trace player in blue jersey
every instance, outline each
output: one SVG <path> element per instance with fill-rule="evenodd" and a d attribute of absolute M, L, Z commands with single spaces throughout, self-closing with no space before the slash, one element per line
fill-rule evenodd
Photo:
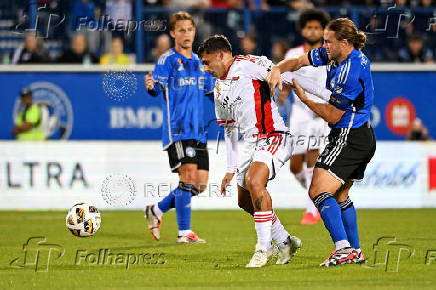
<path fill-rule="evenodd" d="M 203 118 L 203 103 L 205 99 L 205 95 L 213 93 L 214 83 L 213 77 L 204 71 L 202 64 L 197 55 L 192 52 L 192 45 L 195 35 L 195 24 L 191 15 L 185 12 L 177 12 L 170 18 L 170 35 L 175 41 L 175 46 L 160 56 L 156 63 L 154 71 L 145 77 L 145 85 L 149 95 L 162 97 L 163 123 L 163 132 L 162 137 L 163 147 L 168 153 L 171 170 L 179 175 L 179 186 L 157 204 L 147 206 L 145 210 L 149 229 L 155 241 L 160 239 L 160 228 L 162 221 L 162 215 L 170 209 L 175 207 L 176 211 L 179 230 L 177 243 L 205 243 L 190 229 L 191 213 L 191 197 L 197 195 L 207 187 L 209 163 L 206 141 L 205 125 Z"/>
<path fill-rule="evenodd" d="M 364 33 L 358 30 L 351 20 L 343 18 L 330 21 L 324 32 L 324 42 L 323 46 L 298 57 L 282 61 L 273 68 L 267 77 L 270 87 L 274 89 L 277 84 L 282 88 L 281 72 L 294 71 L 304 66 L 326 66 L 327 73 L 326 88 L 331 91 L 329 103 L 324 104 L 315 102 L 307 97 L 304 91 L 295 80 L 293 83 L 296 95 L 312 110 L 328 122 L 331 129 L 329 136 L 329 143 L 318 159 L 309 191 L 309 195 L 318 209 L 326 227 L 335 243 L 335 249 L 320 266 L 332 266 L 350 263 L 363 263 L 365 260 L 360 248 L 355 207 L 349 197 L 349 191 L 354 181 L 362 180 L 367 165 L 375 153 L 376 143 L 373 130 L 370 125 L 370 113 L 374 98 L 374 91 L 369 60 L 361 51 L 366 41 L 366 37 Z"/>

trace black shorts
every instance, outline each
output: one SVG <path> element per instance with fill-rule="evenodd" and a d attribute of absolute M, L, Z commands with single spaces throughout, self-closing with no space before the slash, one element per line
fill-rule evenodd
<path fill-rule="evenodd" d="M 373 130 L 366 122 L 362 127 L 349 129 L 347 128 L 336 128 L 332 129 L 328 137 L 328 144 L 320 155 L 315 166 L 319 168 L 323 168 L 327 170 L 343 184 L 349 180 L 359 181 L 363 179 L 365 169 L 375 153 L 376 147 L 376 142 Z"/>
<path fill-rule="evenodd" d="M 179 170 L 178 169 L 182 164 L 191 163 L 197 164 L 199 170 L 209 170 L 209 160 L 207 148 L 207 145 L 196 140 L 182 140 L 174 143 L 170 145 L 167 149 L 171 171 L 175 173 Z"/>

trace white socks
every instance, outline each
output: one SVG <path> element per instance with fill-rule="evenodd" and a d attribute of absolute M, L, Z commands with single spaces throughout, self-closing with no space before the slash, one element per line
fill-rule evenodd
<path fill-rule="evenodd" d="M 185 236 L 192 232 L 192 230 L 188 229 L 190 230 L 179 230 L 178 235 L 180 237 Z"/>
<path fill-rule="evenodd" d="M 274 211 L 272 213 L 272 225 L 271 230 L 272 240 L 274 240 L 279 248 L 286 245 L 282 244 L 287 241 L 289 234 L 284 228 Z"/>
<path fill-rule="evenodd" d="M 272 247 L 272 220 L 273 212 L 271 211 L 267 211 L 263 212 L 255 212 L 254 215 L 255 227 L 257 234 L 258 239 L 257 243 L 268 250 Z"/>
<path fill-rule="evenodd" d="M 335 243 L 335 249 L 338 250 L 346 247 L 350 247 L 350 245 L 348 241 L 346 240 L 341 240 L 336 242 Z"/>

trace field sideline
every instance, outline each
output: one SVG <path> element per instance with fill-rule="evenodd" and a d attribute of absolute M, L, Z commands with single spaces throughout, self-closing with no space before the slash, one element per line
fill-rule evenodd
<path fill-rule="evenodd" d="M 301 250 L 288 265 L 276 265 L 272 263 L 261 269 L 244 269 L 245 265 L 254 253 L 255 233 L 252 217 L 241 211 L 193 211 L 193 229 L 203 238 L 207 239 L 208 244 L 176 245 L 176 224 L 174 210 L 164 217 L 161 242 L 153 241 L 145 228 L 145 220 L 141 211 L 102 211 L 102 226 L 95 236 L 90 238 L 76 238 L 65 227 L 65 211 L 0 211 L 0 289 L 22 289 L 39 288 L 50 289 L 93 288 L 149 288 L 153 287 L 178 288 L 262 288 L 266 289 L 279 288 L 370 288 L 385 289 L 436 288 L 436 209 L 398 209 L 393 210 L 358 210 L 359 229 L 362 249 L 369 260 L 366 265 L 348 265 L 332 268 L 320 268 L 319 264 L 324 260 L 333 248 L 331 240 L 322 223 L 314 226 L 299 226 L 302 210 L 278 210 L 277 214 L 288 231 L 302 239 L 303 245 Z M 27 247 L 25 264 L 23 246 L 30 237 L 44 236 L 53 249 L 49 258 L 44 247 L 40 246 L 37 272 L 31 262 L 35 260 L 35 248 Z M 386 265 L 382 264 L 388 251 L 390 256 Z M 378 241 L 377 256 L 372 248 Z M 402 251 L 397 269 L 398 252 Z M 374 265 L 375 254 L 380 265 Z M 396 237 L 395 243 L 388 237 Z M 56 258 L 63 251 L 63 256 Z"/>

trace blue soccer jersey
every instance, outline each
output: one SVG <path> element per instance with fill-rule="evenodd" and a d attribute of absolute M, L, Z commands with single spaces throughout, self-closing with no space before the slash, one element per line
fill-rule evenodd
<path fill-rule="evenodd" d="M 192 53 L 191 60 L 179 53 L 173 48 L 160 56 L 156 63 L 155 68 L 152 74 L 155 81 L 155 92 L 162 96 L 163 126 L 163 130 L 162 139 L 164 150 L 176 141 L 194 139 L 206 144 L 205 122 L 203 116 L 204 102 L 207 94 L 213 94 L 214 84 L 214 77 L 208 73 L 205 73 L 200 60 L 196 54 Z"/>
<path fill-rule="evenodd" d="M 333 60 L 329 60 L 325 47 L 320 47 L 308 52 L 308 56 L 310 64 L 316 67 L 326 65 L 327 73 L 326 88 L 332 92 L 329 103 L 339 109 L 345 111 L 339 122 L 333 125 L 329 124 L 330 128 L 356 128 L 360 127 L 370 119 L 371 108 L 374 100 L 374 91 L 372 78 L 370 70 L 370 61 L 361 51 L 354 49 L 343 62 L 339 65 Z"/>

